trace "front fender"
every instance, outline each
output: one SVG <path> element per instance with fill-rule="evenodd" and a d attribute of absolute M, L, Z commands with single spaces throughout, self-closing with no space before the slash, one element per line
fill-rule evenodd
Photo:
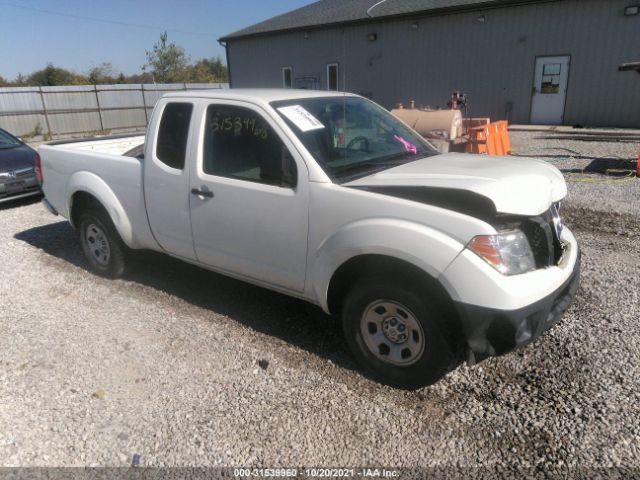
<path fill-rule="evenodd" d="M 338 268 L 351 258 L 361 255 L 370 254 L 382 255 L 405 261 L 424 271 L 436 279 L 464 248 L 462 244 L 441 232 L 423 225 L 404 220 L 389 218 L 375 218 L 362 220 L 345 225 L 324 241 L 317 250 L 312 260 L 311 271 L 311 280 L 313 295 L 320 306 L 328 313 L 328 289 L 331 279 Z"/>
<path fill-rule="evenodd" d="M 125 210 L 115 194 L 106 182 L 93 173 L 86 171 L 80 171 L 73 174 L 68 180 L 66 188 L 68 218 L 72 222 L 71 212 L 73 195 L 78 192 L 85 192 L 90 194 L 96 198 L 106 210 L 119 234 L 126 245 L 132 248 L 136 248 L 131 221 Z"/>

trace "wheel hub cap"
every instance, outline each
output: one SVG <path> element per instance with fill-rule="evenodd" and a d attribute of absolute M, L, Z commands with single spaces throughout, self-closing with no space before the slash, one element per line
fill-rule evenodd
<path fill-rule="evenodd" d="M 423 354 L 426 341 L 422 327 L 416 316 L 405 306 L 397 302 L 386 300 L 377 300 L 369 305 L 365 310 L 361 320 L 361 333 L 366 346 L 375 357 L 387 363 L 398 366 L 408 366 L 418 361 Z"/>
<path fill-rule="evenodd" d="M 401 319 L 394 317 L 383 319 L 382 324 L 382 328 L 383 332 L 387 339 L 397 344 L 403 343 L 408 337 L 407 332 L 407 328 L 405 324 Z"/>
<path fill-rule="evenodd" d="M 94 224 L 90 224 L 86 229 L 85 236 L 88 248 L 93 257 L 98 264 L 105 266 L 108 264 L 110 256 L 110 247 L 106 235 L 100 227 Z"/>

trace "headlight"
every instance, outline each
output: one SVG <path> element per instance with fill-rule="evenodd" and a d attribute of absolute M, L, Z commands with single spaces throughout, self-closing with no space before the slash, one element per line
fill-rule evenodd
<path fill-rule="evenodd" d="M 474 237 L 468 245 L 468 248 L 479 256 L 501 273 L 505 275 L 515 275 L 525 273 L 536 269 L 535 260 L 530 245 L 524 233 L 518 230 L 508 232 L 504 232 L 494 235 L 483 235 Z"/>

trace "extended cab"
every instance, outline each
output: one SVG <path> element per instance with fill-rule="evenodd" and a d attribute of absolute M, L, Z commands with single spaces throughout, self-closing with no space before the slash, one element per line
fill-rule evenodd
<path fill-rule="evenodd" d="M 376 379 L 407 389 L 433 383 L 464 360 L 472 364 L 529 343 L 558 321 L 574 296 L 579 280 L 580 253 L 574 235 L 560 222 L 559 207 L 568 190 L 560 172 L 543 161 L 438 153 L 427 141 L 373 102 L 353 94 L 288 90 L 238 90 L 166 94 L 155 106 L 146 136 L 62 143 L 40 147 L 41 165 L 37 166 L 49 210 L 67 217 L 77 230 L 90 267 L 99 274 L 116 278 L 124 273 L 131 250 L 150 249 L 317 304 L 327 313 L 342 315 L 345 337 L 356 358 Z"/>

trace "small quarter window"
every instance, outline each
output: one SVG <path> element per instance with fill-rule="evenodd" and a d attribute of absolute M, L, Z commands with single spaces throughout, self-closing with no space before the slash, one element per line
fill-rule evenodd
<path fill-rule="evenodd" d="M 283 67 L 282 71 L 283 79 L 283 88 L 292 88 L 293 84 L 292 73 L 292 67 Z"/>
<path fill-rule="evenodd" d="M 185 160 L 188 135 L 193 107 L 192 103 L 168 103 L 165 107 L 162 116 L 159 128 L 157 140 L 156 153 L 157 158 L 170 167 L 177 169 L 183 169 L 185 165 Z"/>
<path fill-rule="evenodd" d="M 210 105 L 207 110 L 204 144 L 203 171 L 208 174 L 283 187 L 295 188 L 297 181 L 297 172 L 295 162 L 288 149 L 277 134 L 261 115 L 250 109 L 241 107 L 221 105 Z"/>

